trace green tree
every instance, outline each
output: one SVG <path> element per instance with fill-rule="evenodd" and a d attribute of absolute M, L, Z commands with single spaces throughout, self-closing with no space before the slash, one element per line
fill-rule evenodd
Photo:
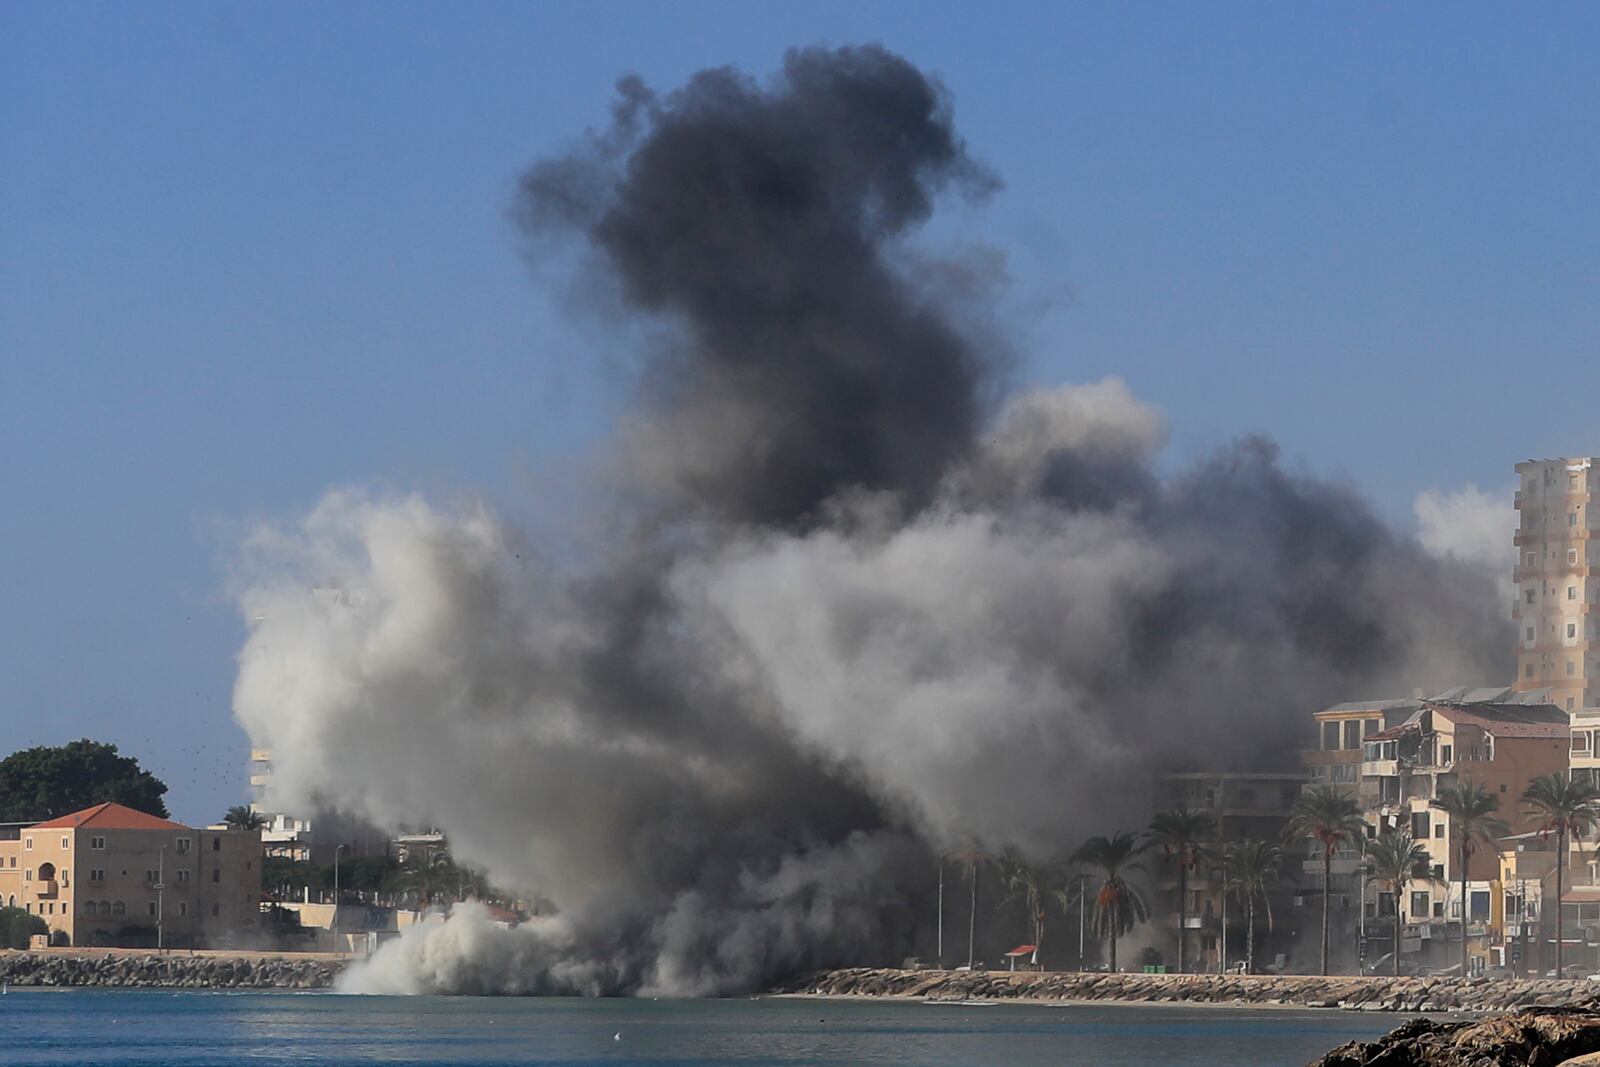
<path fill-rule="evenodd" d="M 1402 927 L 1401 905 L 1408 887 L 1413 880 L 1427 878 L 1429 874 L 1429 855 L 1426 849 L 1413 835 L 1408 827 L 1382 834 L 1364 843 L 1364 861 L 1371 877 L 1381 884 L 1389 886 L 1394 896 L 1395 903 L 1393 923 L 1393 973 L 1398 977 Z"/>
<path fill-rule="evenodd" d="M 1504 836 L 1508 831 L 1507 824 L 1497 816 L 1500 798 L 1484 787 L 1466 779 L 1440 787 L 1432 806 L 1444 812 L 1449 820 L 1457 851 L 1462 913 L 1461 965 L 1463 977 L 1468 972 L 1468 946 L 1467 929 L 1470 916 L 1467 896 L 1468 860 L 1477 842 L 1493 846 L 1497 837 Z"/>
<path fill-rule="evenodd" d="M 1109 837 L 1101 835 L 1091 837 L 1072 854 L 1071 861 L 1100 869 L 1100 878 L 1091 913 L 1091 928 L 1097 937 L 1109 942 L 1109 964 L 1114 973 L 1117 969 L 1117 939 L 1149 918 L 1149 907 L 1141 892 L 1126 879 L 1127 874 L 1145 870 L 1137 858 L 1146 848 L 1133 833 L 1119 832 Z"/>
<path fill-rule="evenodd" d="M 1281 873 L 1283 858 L 1282 847 L 1269 842 L 1249 838 L 1229 843 L 1223 848 L 1223 892 L 1235 896 L 1245 906 L 1247 922 L 1246 973 L 1254 973 L 1254 955 L 1256 918 L 1256 901 L 1260 901 L 1265 909 L 1269 932 L 1273 927 L 1273 919 L 1268 891 Z"/>
<path fill-rule="evenodd" d="M 1178 972 L 1185 973 L 1187 969 L 1187 892 L 1189 875 L 1199 861 L 1206 844 L 1216 831 L 1216 821 L 1210 813 L 1181 807 L 1157 813 L 1151 822 L 1147 835 L 1150 842 L 1158 846 L 1177 862 L 1178 882 L 1178 907 L 1180 922 L 1178 934 Z"/>
<path fill-rule="evenodd" d="M 58 747 L 39 747 L 18 751 L 0 762 L 0 822 L 43 821 L 102 803 L 113 802 L 165 819 L 169 814 L 162 798 L 169 787 L 139 766 L 135 758 L 119 756 L 117 746 L 83 739 Z"/>
<path fill-rule="evenodd" d="M 1570 778 L 1564 773 L 1557 772 L 1533 778 L 1520 797 L 1530 813 L 1541 820 L 1540 831 L 1547 837 L 1554 833 L 1557 838 L 1555 917 L 1556 921 L 1556 976 L 1561 977 L 1563 963 L 1561 899 L 1564 891 L 1564 870 L 1568 861 L 1568 841 L 1573 840 L 1582 843 L 1584 836 L 1590 833 L 1600 819 L 1600 790 L 1587 778 Z"/>
<path fill-rule="evenodd" d="M 25 949 L 29 947 L 29 940 L 32 935 L 48 933 L 48 925 L 43 919 L 21 908 L 13 907 L 0 907 L 0 948 Z"/>
<path fill-rule="evenodd" d="M 1321 974 L 1328 975 L 1331 870 L 1332 858 L 1341 844 L 1358 840 L 1364 832 L 1364 824 L 1357 804 L 1353 797 L 1331 785 L 1312 787 L 1302 792 L 1292 806 L 1286 833 L 1292 837 L 1312 837 L 1323 847 L 1323 871 L 1321 937 Z"/>
<path fill-rule="evenodd" d="M 262 815 L 246 805 L 236 805 L 229 808 L 225 815 L 223 822 L 232 829 L 249 831 L 263 829 L 266 825 L 266 820 Z"/>

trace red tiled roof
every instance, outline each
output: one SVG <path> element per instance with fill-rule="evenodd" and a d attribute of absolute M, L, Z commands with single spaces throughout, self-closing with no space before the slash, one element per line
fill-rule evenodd
<path fill-rule="evenodd" d="M 1029 944 L 1027 945 L 1021 945 L 1004 954 L 1007 957 L 1016 957 L 1024 955 L 1030 955 L 1038 949 L 1036 945 Z"/>
<path fill-rule="evenodd" d="M 98 829 L 168 830 L 182 830 L 190 828 L 182 824 L 141 812 L 120 804 L 109 802 L 36 824 L 30 829 L 45 829 L 90 827 Z"/>

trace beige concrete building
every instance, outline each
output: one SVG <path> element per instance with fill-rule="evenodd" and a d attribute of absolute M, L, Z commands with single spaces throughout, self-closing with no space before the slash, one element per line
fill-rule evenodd
<path fill-rule="evenodd" d="M 1516 466 L 1521 483 L 1514 500 L 1521 520 L 1514 539 L 1518 554 L 1514 575 L 1517 595 L 1512 614 L 1517 623 L 1517 689 L 1551 689 L 1553 704 L 1570 713 L 1600 706 L 1600 583 L 1600 519 L 1591 506 L 1600 492 L 1600 464 L 1592 457 L 1527 461 Z"/>
<path fill-rule="evenodd" d="M 259 832 L 193 828 L 110 803 L 18 829 L 14 838 L 0 839 L 0 900 L 42 917 L 49 927 L 54 945 L 164 945 L 168 947 L 225 947 L 258 932 L 262 847 Z"/>

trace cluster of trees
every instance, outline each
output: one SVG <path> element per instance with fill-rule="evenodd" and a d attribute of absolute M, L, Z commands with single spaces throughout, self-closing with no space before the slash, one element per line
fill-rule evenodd
<path fill-rule="evenodd" d="M 991 857 L 973 846 L 944 854 L 962 866 L 969 888 L 968 966 L 974 961 L 978 871 L 986 865 L 995 864 L 1009 893 L 1001 905 L 1022 901 L 1036 947 L 1043 944 L 1048 906 L 1055 903 L 1063 912 L 1084 906 L 1092 935 L 1106 943 L 1110 968 L 1117 969 L 1117 941 L 1151 916 L 1150 904 L 1135 877 L 1146 872 L 1142 856 L 1157 849 L 1175 862 L 1178 882 L 1179 926 L 1177 970 L 1187 971 L 1188 878 L 1202 861 L 1221 867 L 1223 901 L 1235 900 L 1244 912 L 1246 931 L 1245 969 L 1253 972 L 1258 905 L 1272 929 L 1270 890 L 1283 879 L 1285 855 L 1298 841 L 1315 840 L 1322 859 L 1324 888 L 1330 883 L 1333 857 L 1352 845 L 1361 851 L 1368 875 L 1394 895 L 1394 965 L 1398 974 L 1402 900 L 1413 881 L 1432 881 L 1430 854 L 1408 825 L 1386 829 L 1371 838 L 1356 798 L 1332 785 L 1306 789 L 1293 803 L 1283 839 L 1215 842 L 1216 822 L 1208 812 L 1178 808 L 1158 813 L 1143 834 L 1124 832 L 1088 838 L 1065 862 L 1094 872 L 1063 878 L 1061 864 L 1038 865 L 1013 856 Z M 1600 788 L 1587 779 L 1554 773 L 1533 779 L 1519 798 L 1543 835 L 1557 839 L 1555 900 L 1562 896 L 1570 842 L 1581 842 L 1600 825 Z M 1468 860 L 1481 845 L 1494 848 L 1509 829 L 1499 815 L 1500 797 L 1479 784 L 1463 780 L 1443 787 L 1431 804 L 1448 818 L 1465 914 Z M 1320 971 L 1328 974 L 1330 916 L 1329 894 L 1324 890 L 1321 914 Z M 1562 918 L 1555 907 L 1556 969 L 1561 969 Z M 1467 938 L 1461 938 L 1462 972 L 1467 971 Z"/>
<path fill-rule="evenodd" d="M 119 756 L 117 746 L 83 739 L 59 747 L 42 746 L 19 751 L 0 761 L 0 822 L 29 822 L 46 820 L 106 802 L 113 802 L 163 818 L 169 817 L 163 798 L 169 789 L 165 783 L 140 767 L 136 758 Z"/>
<path fill-rule="evenodd" d="M 446 848 L 414 849 L 403 861 L 390 856 L 342 856 L 335 871 L 334 863 L 318 864 L 270 856 L 263 861 L 263 890 L 290 899 L 304 886 L 320 893 L 337 888 L 341 897 L 353 895 L 363 900 L 412 904 L 421 908 L 446 900 L 497 898 L 482 871 L 455 863 Z"/>
<path fill-rule="evenodd" d="M 1118 941 L 1151 916 L 1151 906 L 1136 877 L 1147 872 L 1143 856 L 1156 849 L 1175 860 L 1178 878 L 1179 929 L 1177 970 L 1187 971 L 1187 905 L 1189 876 L 1202 860 L 1219 860 L 1223 873 L 1223 894 L 1239 902 L 1247 916 L 1247 968 L 1252 969 L 1257 905 L 1261 906 L 1272 923 L 1268 890 L 1280 874 L 1284 852 L 1277 843 L 1246 839 L 1215 846 L 1216 821 L 1209 813 L 1180 808 L 1158 813 L 1143 834 L 1127 832 L 1091 837 L 1059 863 L 1036 864 L 1013 855 L 993 857 L 974 847 L 952 850 L 941 858 L 956 861 L 964 871 L 969 891 L 968 966 L 974 965 L 978 872 L 987 865 L 995 865 L 1009 893 L 1000 905 L 1021 902 L 1028 917 L 1033 945 L 1042 949 L 1050 906 L 1055 905 L 1063 914 L 1082 908 L 1089 932 L 1106 943 L 1109 966 L 1116 971 L 1118 964 Z M 1063 874 L 1068 865 L 1089 869 L 1090 873 Z"/>

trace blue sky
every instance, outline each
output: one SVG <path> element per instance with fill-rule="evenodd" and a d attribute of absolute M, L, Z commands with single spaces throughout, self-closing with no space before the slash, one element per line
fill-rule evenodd
<path fill-rule="evenodd" d="M 1600 6 L 1157 4 L 165 4 L 10 3 L 0 8 L 0 746 L 0 750 L 85 736 L 117 741 L 169 781 L 178 818 L 209 821 L 244 796 L 245 740 L 227 710 L 241 627 L 226 592 L 227 548 L 250 521 L 305 509 L 330 485 L 364 483 L 437 493 L 483 492 L 513 513 L 539 516 L 538 481 L 606 434 L 627 387 L 524 265 L 504 211 L 520 169 L 604 121 L 615 78 L 628 71 L 663 89 L 712 64 L 769 74 L 790 45 L 883 42 L 946 82 L 968 144 L 1007 184 L 986 206 L 953 208 L 928 235 L 938 245 L 983 241 L 1007 255 L 1021 384 L 1121 376 L 1170 418 L 1172 467 L 1248 431 L 1276 437 L 1293 463 L 1357 484 L 1396 524 L 1409 525 L 1412 497 L 1428 487 L 1507 486 L 1515 460 L 1600 449 Z"/>

